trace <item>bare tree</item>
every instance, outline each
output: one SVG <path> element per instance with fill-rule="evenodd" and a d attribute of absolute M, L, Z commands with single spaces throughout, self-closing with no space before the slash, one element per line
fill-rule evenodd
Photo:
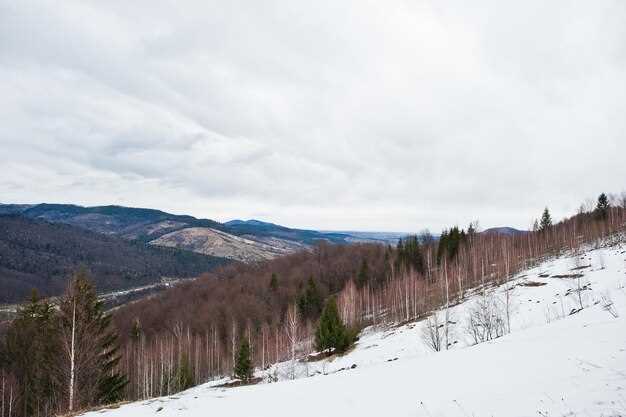
<path fill-rule="evenodd" d="M 75 344 L 76 324 L 76 301 L 74 297 L 72 304 L 71 336 L 71 340 L 68 352 L 70 364 L 70 370 L 69 393 L 69 404 L 68 408 L 70 412 L 73 411 L 74 397 L 75 368 L 75 352 L 76 348 Z"/>
<path fill-rule="evenodd" d="M 449 302 L 449 284 L 447 270 L 447 263 L 444 257 L 444 264 L 445 286 L 445 298 L 446 296 L 445 315 L 444 332 L 445 340 L 445 348 L 446 350 L 450 347 L 449 338 L 449 325 L 450 321 Z"/>
<path fill-rule="evenodd" d="M 619 315 L 615 307 L 611 296 L 609 292 L 607 291 L 606 293 L 601 296 L 601 301 L 603 309 L 610 313 L 616 319 Z"/>
<path fill-rule="evenodd" d="M 422 339 L 426 346 L 436 352 L 441 351 L 443 342 L 443 330 L 442 332 L 443 325 L 441 322 L 440 312 L 434 312 L 426 321 L 422 330 Z"/>
<path fill-rule="evenodd" d="M 288 308 L 287 312 L 287 316 L 285 324 L 285 329 L 286 333 L 290 346 L 291 359 L 290 368 L 290 378 L 295 379 L 296 352 L 296 348 L 298 340 L 299 326 L 299 320 L 297 306 L 294 304 Z"/>
<path fill-rule="evenodd" d="M 506 328 L 504 313 L 497 298 L 493 293 L 487 294 L 485 290 L 482 296 L 478 299 L 470 309 L 466 325 L 466 331 L 475 344 L 495 339 L 504 335 Z"/>
<path fill-rule="evenodd" d="M 504 298 L 503 302 L 506 320 L 506 333 L 511 333 L 511 317 L 515 308 L 515 287 L 507 283 L 504 288 L 504 294 L 503 298 Z"/>
<path fill-rule="evenodd" d="M 576 295 L 578 300 L 579 306 L 579 310 L 585 309 L 584 308 L 584 307 L 582 295 L 583 291 L 584 291 L 588 289 L 588 285 L 587 283 L 583 283 L 582 279 L 584 275 L 585 274 L 579 273 L 575 276 L 574 283 L 572 290 Z"/>

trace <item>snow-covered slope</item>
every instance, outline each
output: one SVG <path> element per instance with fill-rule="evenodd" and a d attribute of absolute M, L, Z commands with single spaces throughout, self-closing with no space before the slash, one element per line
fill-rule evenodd
<path fill-rule="evenodd" d="M 510 334 L 490 342 L 472 345 L 464 330 L 467 314 L 480 296 L 475 294 L 453 308 L 455 343 L 450 351 L 432 353 L 421 340 L 423 321 L 397 327 L 366 329 L 354 350 L 342 357 L 298 364 L 295 381 L 285 379 L 291 372 L 291 364 L 285 363 L 264 372 L 279 375 L 280 382 L 228 389 L 214 387 L 215 383 L 197 387 L 175 396 L 125 405 L 117 409 L 99 411 L 87 415 L 123 416 L 199 416 L 214 415 L 252 416 L 382 416 L 626 416 L 626 244 L 590 250 L 579 256 L 566 256 L 548 261 L 522 274 L 507 285 L 514 286 L 513 309 Z M 570 276 L 581 272 L 580 285 L 588 288 L 581 292 L 584 309 L 574 315 L 569 312 L 579 307 L 578 293 L 571 290 L 578 287 L 578 280 Z M 604 306 L 612 299 L 615 317 Z M 504 286 L 491 290 L 498 297 L 502 297 Z"/>

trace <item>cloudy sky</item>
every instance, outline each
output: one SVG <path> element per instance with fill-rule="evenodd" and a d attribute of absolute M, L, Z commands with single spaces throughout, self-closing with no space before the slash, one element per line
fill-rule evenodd
<path fill-rule="evenodd" d="M 626 5 L 625 1 L 362 1 L 100 1 L 0 1 L 0 202 L 66 202 L 87 205 L 114 204 L 149 207 L 215 219 L 258 218 L 293 226 L 327 229 L 413 231 L 428 227 L 433 230 L 478 219 L 483 227 L 506 225 L 526 228 L 547 204 L 557 218 L 573 213 L 585 198 L 626 189 Z"/>

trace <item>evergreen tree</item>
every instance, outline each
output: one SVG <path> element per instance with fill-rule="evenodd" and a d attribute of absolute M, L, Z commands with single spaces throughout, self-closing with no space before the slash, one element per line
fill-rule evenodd
<path fill-rule="evenodd" d="M 307 319 L 316 319 L 319 315 L 322 309 L 322 303 L 323 305 L 322 297 L 319 291 L 316 283 L 312 275 L 307 282 L 306 290 L 298 297 L 297 303 L 301 316 Z"/>
<path fill-rule="evenodd" d="M 278 288 L 278 279 L 276 273 L 272 273 L 270 281 L 269 287 L 271 291 L 276 291 Z"/>
<path fill-rule="evenodd" d="M 540 222 L 539 229 L 542 233 L 548 230 L 552 227 L 552 221 L 550 213 L 547 207 L 546 207 L 543 212 Z"/>
<path fill-rule="evenodd" d="M 105 313 L 102 302 L 98 300 L 96 293 L 85 270 L 80 270 L 72 277 L 67 291 L 61 300 L 59 308 L 59 330 L 64 350 L 59 366 L 61 381 L 69 399 L 70 410 L 86 406 L 106 403 L 119 400 L 127 383 L 126 377 L 118 372 L 119 356 L 116 332 L 111 324 L 111 316 Z"/>
<path fill-rule="evenodd" d="M 339 315 L 336 302 L 335 297 L 331 296 L 327 302 L 320 318 L 315 334 L 316 347 L 320 351 L 329 351 L 334 350 L 339 352 L 344 351 L 352 343 L 353 339 L 343 323 Z"/>
<path fill-rule="evenodd" d="M 173 386 L 177 387 L 177 391 L 182 391 L 188 389 L 194 385 L 193 374 L 191 366 L 187 354 L 183 354 L 173 374 L 174 382 Z"/>
<path fill-rule="evenodd" d="M 245 337 L 240 345 L 236 355 L 236 361 L 234 371 L 235 377 L 244 381 L 249 381 L 252 377 L 252 372 L 253 372 L 250 355 L 250 347 L 247 339 Z"/>
<path fill-rule="evenodd" d="M 424 273 L 424 262 L 419 240 L 417 236 L 413 235 L 407 237 L 404 239 L 400 239 L 397 246 L 398 260 L 399 266 L 412 269 L 420 273 Z"/>
<path fill-rule="evenodd" d="M 471 222 L 468 227 L 467 234 L 469 237 L 473 237 L 476 233 L 476 228 L 475 230 L 474 224 L 475 223 Z"/>
<path fill-rule="evenodd" d="M 597 204 L 595 210 L 595 215 L 598 220 L 603 220 L 607 219 L 608 215 L 609 208 L 610 206 L 607 195 L 603 192 L 598 198 Z"/>
<path fill-rule="evenodd" d="M 60 388 L 51 370 L 60 353 L 60 347 L 56 324 L 56 316 L 54 306 L 45 300 L 40 299 L 34 290 L 30 302 L 19 308 L 15 319 L 8 328 L 4 342 L 3 351 L 3 360 L 0 366 L 13 374 L 18 382 L 18 391 L 15 396 L 17 400 L 15 407 L 18 415 L 29 416 L 52 413 L 56 405 L 56 392 Z"/>
<path fill-rule="evenodd" d="M 464 230 L 456 226 L 448 230 L 444 230 L 440 236 L 437 254 L 437 261 L 439 264 L 445 255 L 448 259 L 453 259 L 457 255 L 462 243 L 466 241 L 467 236 Z"/>
<path fill-rule="evenodd" d="M 369 269 L 368 264 L 366 259 L 363 259 L 358 273 L 357 276 L 356 283 L 358 288 L 362 288 L 369 280 Z"/>

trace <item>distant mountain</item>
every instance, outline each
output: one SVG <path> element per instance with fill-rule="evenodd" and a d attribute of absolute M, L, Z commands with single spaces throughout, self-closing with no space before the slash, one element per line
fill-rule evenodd
<path fill-rule="evenodd" d="M 18 214 L 29 208 L 33 206 L 34 205 L 22 204 L 1 204 L 0 202 L 0 215 L 13 214 Z"/>
<path fill-rule="evenodd" d="M 411 233 L 401 232 L 369 232 L 347 231 L 340 231 L 336 232 L 331 232 L 333 233 L 340 234 L 348 236 L 347 240 L 352 243 L 353 242 L 357 243 L 360 242 L 375 242 L 383 244 L 387 244 L 396 245 L 399 240 L 411 235 Z"/>
<path fill-rule="evenodd" d="M 270 259 L 307 248 L 304 244 L 294 241 L 260 237 L 248 238 L 227 233 L 211 228 L 190 227 L 175 231 L 162 236 L 150 243 L 154 245 L 171 247 L 188 250 L 199 253 L 232 259 L 248 263 Z"/>
<path fill-rule="evenodd" d="M 221 224 L 212 220 L 204 219 L 197 219 L 193 216 L 181 215 L 176 215 L 153 209 L 124 207 L 111 205 L 107 206 L 85 207 L 67 204 L 44 204 L 31 205 L 20 212 L 26 217 L 42 219 L 51 222 L 70 224 L 100 233 L 119 235 L 128 239 L 137 239 L 147 241 L 176 229 L 191 226 L 222 228 Z"/>
<path fill-rule="evenodd" d="M 307 248 L 322 240 L 335 243 L 349 243 L 355 241 L 350 235 L 339 233 L 325 233 L 309 230 L 294 229 L 258 220 L 234 220 L 223 224 L 209 219 L 200 219 L 187 215 L 177 215 L 153 209 L 124 207 L 112 205 L 108 206 L 85 207 L 71 204 L 52 204 L 44 203 L 27 205 L 9 204 L 0 204 L 0 213 L 16 214 L 53 223 L 63 223 L 103 234 L 120 237 L 129 240 L 149 243 L 154 246 L 172 247 L 218 257 L 249 262 L 272 258 L 284 254 Z"/>
<path fill-rule="evenodd" d="M 254 220 L 234 220 L 224 223 L 227 232 L 233 234 L 253 239 L 273 238 L 282 240 L 293 241 L 308 245 L 312 245 L 322 240 L 334 243 L 351 243 L 351 236 L 345 233 L 329 232 L 322 232 L 311 230 L 289 228 L 271 223 L 252 219 Z"/>
<path fill-rule="evenodd" d="M 30 294 L 31 288 L 37 288 L 42 295 L 55 295 L 63 291 L 70 273 L 81 266 L 86 266 L 93 274 L 96 286 L 99 291 L 110 291 L 137 287 L 158 282 L 165 278 L 175 278 L 194 277 L 219 265 L 225 263 L 223 259 L 170 248 L 163 248 L 146 244 L 140 241 L 130 241 L 117 236 L 98 233 L 67 224 L 53 223 L 40 219 L 33 219 L 17 214 L 0 215 L 0 303 L 9 303 L 23 300 Z"/>
<path fill-rule="evenodd" d="M 496 234 L 513 236 L 527 233 L 529 232 L 509 227 L 495 227 L 484 230 L 480 233 L 487 234 Z"/>
<path fill-rule="evenodd" d="M 246 220 L 235 219 L 235 220 L 228 221 L 223 224 L 226 226 L 231 227 L 243 226 L 243 225 L 255 227 L 268 227 L 266 228 L 283 227 L 272 223 L 266 222 L 254 219 Z"/>
<path fill-rule="evenodd" d="M 88 207 L 69 204 L 44 204 L 0 204 L 0 214 L 19 214 L 28 218 L 43 220 L 53 223 L 63 223 L 106 235 L 120 237 L 127 240 L 148 243 L 152 246 L 171 247 L 217 257 L 246 262 L 253 262 L 271 258 L 311 247 L 321 241 L 342 244 L 361 242 L 374 242 L 394 245 L 403 234 L 352 232 L 323 232 L 312 230 L 290 228 L 256 219 L 246 220 L 234 220 L 224 223 L 208 219 L 201 219 L 188 215 L 177 215 L 153 209 L 124 207 L 115 205 Z"/>

